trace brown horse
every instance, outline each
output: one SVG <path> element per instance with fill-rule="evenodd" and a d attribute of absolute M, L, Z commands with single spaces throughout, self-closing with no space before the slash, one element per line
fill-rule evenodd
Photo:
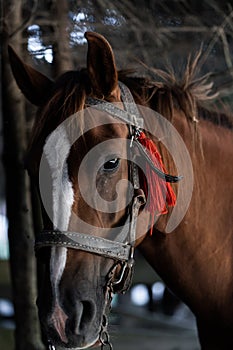
<path fill-rule="evenodd" d="M 130 279 L 134 246 L 139 248 L 147 260 L 169 286 L 191 309 L 196 317 L 201 346 L 203 350 L 228 350 L 233 348 L 233 281 L 232 274 L 233 246 L 232 223 L 233 199 L 232 173 L 233 153 L 232 120 L 223 114 L 211 113 L 201 107 L 200 102 L 208 98 L 211 87 L 204 79 L 194 80 L 194 74 L 197 58 L 193 63 L 189 62 L 182 82 L 177 84 L 172 74 L 154 71 L 162 79 L 158 82 L 132 77 L 117 71 L 112 50 L 109 44 L 102 36 L 95 33 L 86 33 L 88 44 L 87 69 L 65 73 L 54 82 L 21 61 L 10 48 L 10 58 L 13 72 L 20 88 L 28 100 L 39 107 L 27 158 L 27 165 L 30 175 L 40 188 L 47 179 L 43 197 L 47 198 L 48 205 L 43 201 L 44 230 L 37 240 L 37 254 L 44 264 L 44 277 L 40 284 L 38 306 L 43 336 L 50 348 L 64 349 L 68 348 L 83 349 L 93 345 L 108 344 L 106 313 L 110 305 L 112 293 L 127 290 Z M 183 200 L 179 201 L 179 192 L 185 182 L 192 186 L 190 165 L 179 184 L 170 189 L 167 184 L 165 190 L 178 193 L 177 203 L 174 209 L 162 207 L 164 215 L 158 216 L 151 235 L 149 226 L 152 212 L 145 210 L 143 188 L 148 202 L 151 183 L 143 184 L 145 177 L 130 160 L 150 158 L 149 154 L 138 140 L 140 128 L 140 106 L 136 110 L 134 101 L 138 104 L 151 107 L 172 123 L 182 137 L 192 159 L 194 182 L 193 192 L 189 207 L 181 210 L 187 211 L 181 222 L 174 226 L 171 234 L 166 234 L 166 228 L 177 206 L 182 207 Z M 162 139 L 153 136 L 154 130 L 149 130 L 149 134 L 161 152 L 166 167 L 171 173 L 175 173 L 178 160 L 171 159 L 172 147 L 176 150 L 176 143 L 171 146 L 168 153 Z M 151 163 L 151 159 L 145 159 L 157 174 L 159 186 L 154 185 L 158 191 L 163 182 L 176 182 L 179 178 L 165 174 L 163 169 Z M 72 114 L 73 120 L 71 127 L 62 127 Z M 104 207 L 99 209 L 94 204 L 104 198 Z M 94 146 L 97 150 L 89 162 L 88 156 Z M 84 113 L 85 106 L 98 105 L 88 110 Z M 81 135 L 77 140 L 72 134 L 77 132 Z M 132 115 L 136 115 L 136 126 L 132 119 Z M 133 159 L 129 159 L 129 152 L 133 152 Z M 133 95 L 133 102 L 126 85 Z M 133 110 L 128 109 L 125 99 Z M 98 147 L 105 141 L 103 149 Z M 116 233 L 117 239 L 110 240 Z M 130 187 L 128 179 L 134 184 Z"/>

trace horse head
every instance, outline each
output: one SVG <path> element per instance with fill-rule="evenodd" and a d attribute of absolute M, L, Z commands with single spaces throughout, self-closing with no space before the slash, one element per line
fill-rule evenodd
<path fill-rule="evenodd" d="M 137 139 L 142 127 L 140 116 L 131 94 L 126 86 L 118 82 L 118 74 L 112 49 L 107 40 L 97 33 L 85 33 L 88 43 L 87 68 L 65 73 L 54 82 L 31 67 L 22 62 L 11 48 L 10 57 L 13 73 L 21 90 L 28 100 L 39 107 L 27 156 L 27 167 L 32 179 L 37 185 L 41 195 L 44 230 L 36 239 L 36 250 L 38 259 L 43 264 L 43 279 L 39 281 L 38 309 L 44 339 L 51 347 L 81 349 L 100 344 L 106 340 L 107 314 L 113 293 L 125 291 L 130 283 L 133 261 L 133 251 L 142 238 L 137 239 L 135 226 L 137 217 L 145 199 L 137 169 L 130 154 L 134 148 L 131 143 L 137 140 L 137 155 L 143 152 L 148 161 L 148 155 Z M 159 168 L 154 166 L 157 175 L 170 182 L 178 180 L 167 175 Z M 145 224 L 145 235 L 148 228 Z"/>

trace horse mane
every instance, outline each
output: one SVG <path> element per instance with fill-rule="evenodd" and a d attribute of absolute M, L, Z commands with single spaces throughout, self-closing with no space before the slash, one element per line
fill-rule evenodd
<path fill-rule="evenodd" d="M 151 107 L 169 120 L 172 121 L 175 110 L 181 110 L 190 122 L 195 122 L 199 119 L 208 120 L 217 125 L 220 125 L 228 128 L 233 129 L 233 121 L 232 114 L 229 107 L 218 98 L 219 93 L 214 90 L 212 81 L 210 81 L 210 73 L 200 76 L 199 67 L 199 63 L 201 52 L 200 50 L 194 58 L 189 57 L 183 72 L 175 72 L 172 66 L 162 69 L 152 68 L 142 64 L 148 72 L 150 77 L 142 78 L 130 76 L 135 71 L 119 71 L 119 79 L 127 85 L 133 93 L 137 103 L 145 104 L 149 102 Z"/>

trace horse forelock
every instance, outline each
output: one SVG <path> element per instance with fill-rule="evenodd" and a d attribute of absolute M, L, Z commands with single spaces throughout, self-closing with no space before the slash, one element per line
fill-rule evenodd
<path fill-rule="evenodd" d="M 52 90 L 47 98 L 47 102 L 41 107 L 38 110 L 35 122 L 32 131 L 28 149 L 28 161 L 30 164 L 30 159 L 32 158 L 39 147 L 41 154 L 43 146 L 48 135 L 60 124 L 70 116 L 84 108 L 86 96 L 90 89 L 87 72 L 84 69 L 79 71 L 70 71 L 65 73 L 61 76 L 55 82 Z"/>

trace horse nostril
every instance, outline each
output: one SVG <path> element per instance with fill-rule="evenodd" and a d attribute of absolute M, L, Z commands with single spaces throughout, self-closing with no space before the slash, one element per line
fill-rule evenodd
<path fill-rule="evenodd" d="M 92 322 L 95 317 L 96 313 L 96 309 L 95 304 L 91 301 L 80 301 L 80 302 L 77 307 L 76 312 L 75 319 L 74 332 L 75 334 L 79 334 L 83 332 L 89 328 L 92 323 Z"/>
<path fill-rule="evenodd" d="M 94 319 L 95 313 L 95 304 L 89 301 L 84 301 L 82 302 L 83 306 L 83 314 L 81 322 L 88 322 L 92 321 L 93 317 Z"/>

